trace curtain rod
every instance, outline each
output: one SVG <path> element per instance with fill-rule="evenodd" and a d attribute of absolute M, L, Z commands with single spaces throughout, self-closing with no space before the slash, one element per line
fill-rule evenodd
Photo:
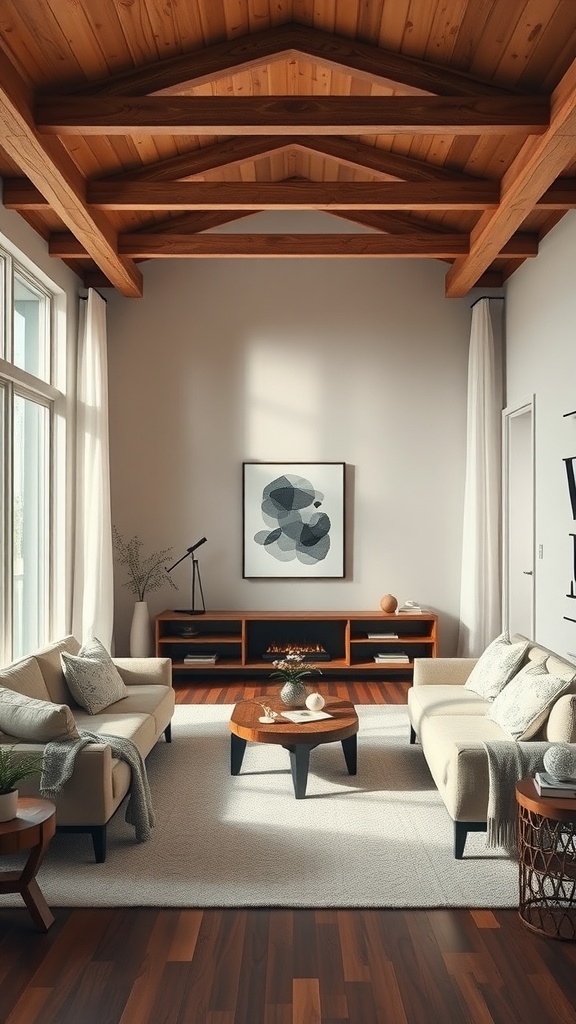
<path fill-rule="evenodd" d="M 108 301 L 106 297 L 101 294 L 97 289 L 93 289 L 106 304 L 107 304 Z M 79 297 L 80 301 L 87 301 L 88 296 L 84 296 L 80 295 Z"/>
<path fill-rule="evenodd" d="M 477 298 L 470 306 L 472 309 L 477 303 L 483 299 L 495 300 L 504 301 L 504 296 L 496 296 L 482 295 Z"/>

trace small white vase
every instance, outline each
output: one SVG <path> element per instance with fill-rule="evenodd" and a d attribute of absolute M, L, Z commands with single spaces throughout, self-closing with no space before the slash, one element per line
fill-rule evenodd
<path fill-rule="evenodd" d="M 322 710 L 325 704 L 325 699 L 319 692 L 312 692 L 307 697 L 305 703 L 308 709 L 314 712 L 318 712 Z"/>
<path fill-rule="evenodd" d="M 0 822 L 3 822 L 14 819 L 17 815 L 18 790 L 14 790 L 0 795 Z"/>
<path fill-rule="evenodd" d="M 147 601 L 137 601 L 135 603 L 130 632 L 130 657 L 150 657 L 152 654 L 152 638 L 151 623 Z"/>

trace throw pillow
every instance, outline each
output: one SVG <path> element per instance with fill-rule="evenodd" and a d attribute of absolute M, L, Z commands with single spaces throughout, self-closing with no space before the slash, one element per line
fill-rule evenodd
<path fill-rule="evenodd" d="M 77 656 L 63 651 L 60 656 L 65 679 L 74 700 L 93 716 L 127 695 L 128 690 L 109 654 L 99 640 L 92 638 L 81 647 Z"/>
<path fill-rule="evenodd" d="M 487 717 L 496 723 L 515 740 L 526 740 L 535 736 L 548 717 L 550 709 L 560 694 L 570 688 L 570 681 L 556 677 L 548 672 L 545 665 L 528 664 L 518 672 L 495 698 L 487 712 Z"/>
<path fill-rule="evenodd" d="M 518 670 L 529 646 L 529 640 L 523 640 L 516 642 L 511 642 L 509 634 L 506 630 L 490 644 L 480 657 L 471 672 L 465 684 L 465 688 L 471 690 L 487 700 L 492 700 L 496 697 Z"/>
<path fill-rule="evenodd" d="M 0 731 L 14 738 L 41 743 L 45 743 L 54 740 L 78 739 L 79 735 L 71 710 L 67 705 L 55 704 L 51 702 L 29 697 L 0 686 Z"/>

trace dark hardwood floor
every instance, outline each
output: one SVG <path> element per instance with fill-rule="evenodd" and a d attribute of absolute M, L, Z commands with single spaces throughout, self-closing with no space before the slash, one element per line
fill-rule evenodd
<path fill-rule="evenodd" d="M 523 926 L 514 910 L 493 912 L 484 910 L 385 911 L 373 910 L 179 910 L 145 909 L 56 909 L 56 922 L 46 935 L 35 933 L 25 910 L 0 911 L 0 1024 L 471 1024 L 576 1024 L 576 944 L 541 939 Z M 359 682 L 352 685 L 324 682 L 317 688 L 362 703 L 405 703 L 405 686 Z M 178 702 L 232 703 L 247 691 L 238 685 L 204 685 L 178 686 Z M 266 686 L 254 686 L 247 694 L 266 693 Z"/>

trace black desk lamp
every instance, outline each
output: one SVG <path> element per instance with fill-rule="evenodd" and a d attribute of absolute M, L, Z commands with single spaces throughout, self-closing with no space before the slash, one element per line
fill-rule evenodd
<path fill-rule="evenodd" d="M 206 610 L 199 568 L 197 559 L 193 555 L 197 548 L 206 542 L 207 538 L 203 536 L 198 542 L 187 548 L 186 553 L 171 566 L 165 569 L 169 573 L 187 557 L 191 555 L 191 607 L 187 609 L 175 609 L 176 612 L 192 615 L 197 615 L 204 614 Z M 196 608 L 196 590 L 197 586 L 201 602 L 201 607 Z"/>

